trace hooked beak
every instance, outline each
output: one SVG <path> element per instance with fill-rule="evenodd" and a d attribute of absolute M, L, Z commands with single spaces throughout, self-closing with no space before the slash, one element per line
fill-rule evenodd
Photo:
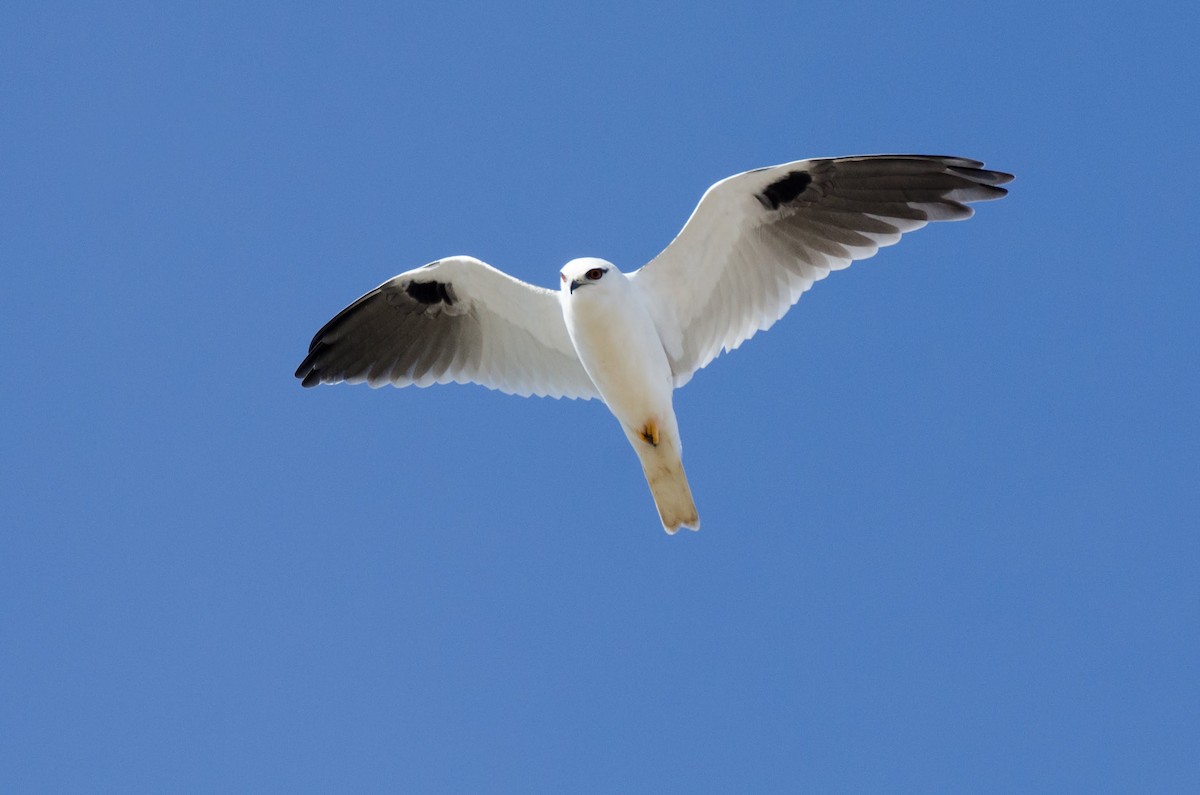
<path fill-rule="evenodd" d="M 569 293 L 573 293 L 578 287 L 584 286 L 588 284 L 587 282 L 578 280 L 573 280 L 570 285 L 569 289 Z"/>

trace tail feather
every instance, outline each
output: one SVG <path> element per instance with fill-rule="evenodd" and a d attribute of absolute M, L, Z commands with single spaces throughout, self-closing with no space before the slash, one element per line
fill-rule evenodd
<path fill-rule="evenodd" d="M 641 461 L 644 473 L 657 507 L 663 526 L 667 533 L 674 534 L 683 526 L 694 531 L 699 529 L 699 518 L 677 445 L 665 437 L 659 445 L 653 445 L 639 439 L 631 439 Z"/>

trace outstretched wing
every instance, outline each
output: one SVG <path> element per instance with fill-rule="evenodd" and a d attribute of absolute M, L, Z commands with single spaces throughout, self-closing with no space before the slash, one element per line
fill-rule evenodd
<path fill-rule="evenodd" d="M 372 387 L 474 382 L 509 394 L 580 398 L 599 396 L 569 340 L 556 293 L 515 279 L 474 258 L 457 255 L 396 276 L 349 305 L 318 331 L 295 375 L 307 388 L 320 383 L 367 383 Z"/>
<path fill-rule="evenodd" d="M 1013 179 L 1010 174 L 982 169 L 982 162 L 954 157 L 906 155 L 881 155 L 803 160 L 735 175 L 710 187 L 677 237 L 653 260 L 630 276 L 645 294 L 672 365 L 676 386 L 681 386 L 722 351 L 733 350 L 750 337 L 774 324 L 816 280 L 899 241 L 902 234 L 921 228 L 930 221 L 961 220 L 974 214 L 967 202 L 998 199 L 1008 192 L 998 186 Z"/>

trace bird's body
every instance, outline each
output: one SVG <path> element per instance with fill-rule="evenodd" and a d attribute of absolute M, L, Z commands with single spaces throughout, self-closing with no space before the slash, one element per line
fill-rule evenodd
<path fill-rule="evenodd" d="M 666 531 L 700 525 L 682 462 L 682 445 L 672 402 L 673 392 L 723 351 L 733 350 L 756 332 L 770 327 L 814 282 L 933 220 L 959 220 L 972 215 L 965 203 L 1000 198 L 1011 176 L 963 158 L 904 155 L 883 155 L 798 161 L 736 175 L 711 186 L 676 239 L 647 266 L 627 274 L 603 259 L 574 259 L 561 269 L 559 294 L 521 282 L 471 257 L 449 257 L 395 277 L 351 304 L 318 332 L 296 374 L 305 386 L 338 382 L 426 386 L 433 383 L 474 382 L 514 394 L 603 399 L 638 455 Z"/>
<path fill-rule="evenodd" d="M 605 403 L 620 423 L 641 462 L 665 528 L 671 533 L 683 526 L 699 529 L 699 519 L 681 461 L 682 447 L 673 406 L 674 376 L 654 320 L 640 293 L 624 274 L 608 262 L 591 257 L 570 261 L 561 272 L 560 300 L 568 333 L 583 366 Z"/>

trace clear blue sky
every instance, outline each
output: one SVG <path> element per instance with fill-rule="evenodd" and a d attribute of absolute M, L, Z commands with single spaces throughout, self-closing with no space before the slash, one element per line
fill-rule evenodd
<path fill-rule="evenodd" d="M 966 3 L 634 4 L 144 4 L 8 3 L 0 14 L 0 324 L 6 344 L 0 431 L 0 790 L 18 791 L 1200 791 L 1200 470 L 1196 223 L 1197 15 L 1184 4 Z M 565 260 L 590 254 L 636 269 L 670 241 L 708 185 L 732 173 L 803 157 L 895 151 L 965 155 L 1018 175 L 1010 195 L 964 223 L 933 226 L 817 285 L 778 326 L 702 371 L 676 398 L 703 531 L 664 535 L 633 453 L 602 404 L 514 398 L 469 385 L 425 389 L 301 388 L 291 375 L 315 330 L 349 301 L 392 275 L 448 254 L 472 254 L 530 282 L 553 287 Z"/>

